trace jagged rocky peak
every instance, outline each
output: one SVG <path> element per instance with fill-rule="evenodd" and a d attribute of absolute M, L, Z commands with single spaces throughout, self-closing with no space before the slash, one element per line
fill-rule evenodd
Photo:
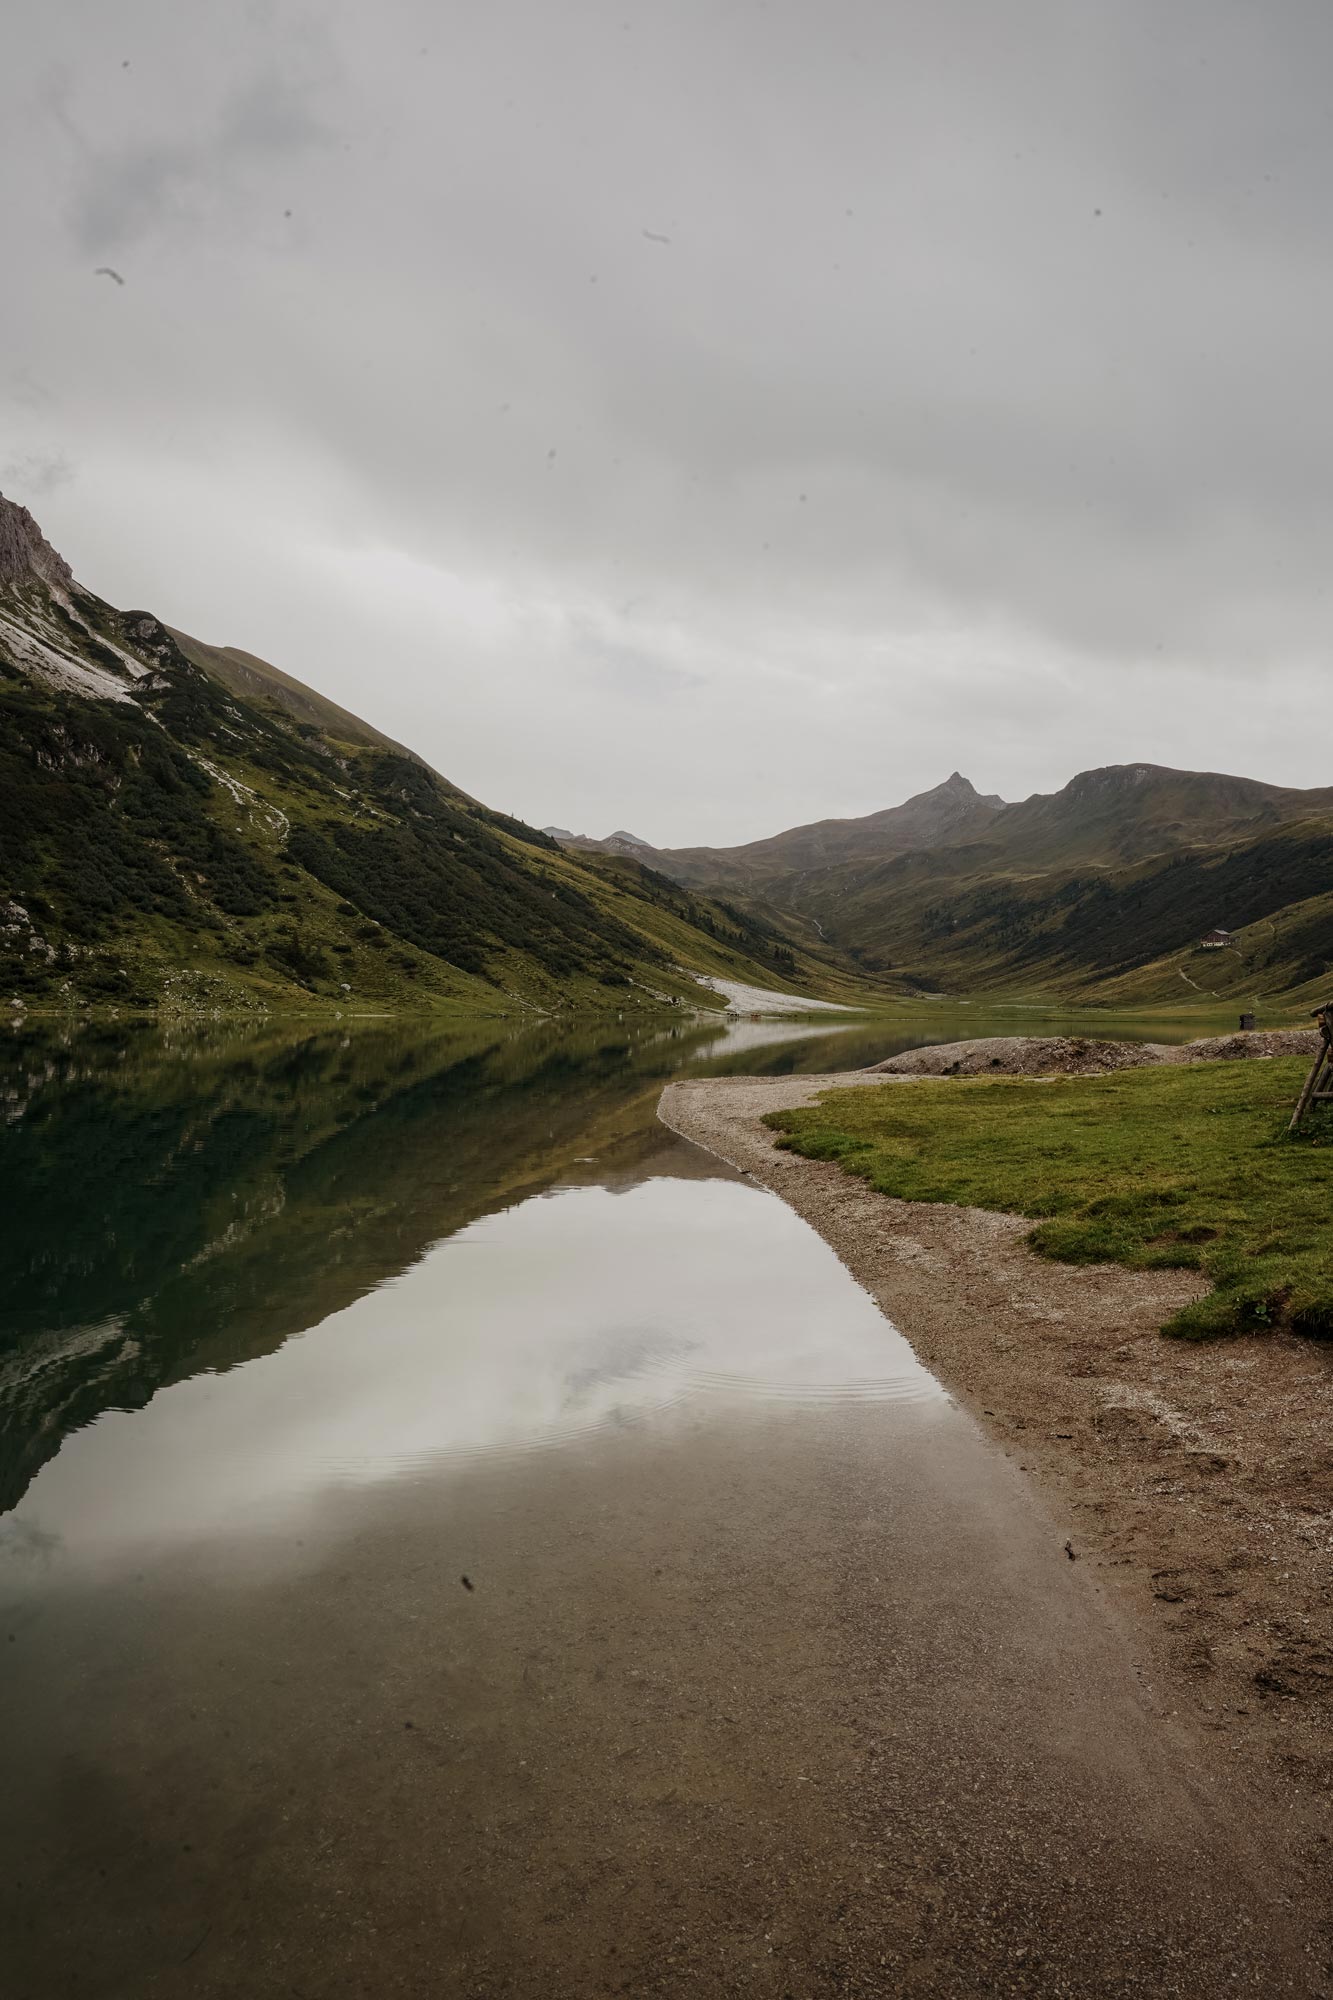
<path fill-rule="evenodd" d="M 976 803 L 996 807 L 1003 805 L 1004 801 L 999 794 L 984 795 L 979 793 L 971 781 L 956 770 L 936 788 L 937 795 L 950 795 L 961 802 Z"/>
<path fill-rule="evenodd" d="M 603 838 L 573 833 L 567 829 L 548 825 L 541 830 L 562 845 L 611 853 L 632 855 L 636 854 L 655 855 L 657 851 L 647 842 L 624 829 L 620 829 Z"/>
<path fill-rule="evenodd" d="M 0 585 L 23 582 L 35 578 L 62 589 L 69 589 L 75 582 L 69 566 L 44 538 L 38 525 L 26 508 L 0 494 Z"/>

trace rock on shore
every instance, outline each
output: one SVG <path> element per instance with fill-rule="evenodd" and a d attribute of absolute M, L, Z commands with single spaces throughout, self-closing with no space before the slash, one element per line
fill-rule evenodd
<path fill-rule="evenodd" d="M 1316 1030 L 1292 1029 L 1240 1032 L 1178 1044 L 1141 1043 L 1064 1036 L 984 1038 L 913 1049 L 871 1066 L 869 1074 L 932 1076 L 1093 1074 L 1147 1066 L 1307 1054 L 1312 1058 L 1319 1040 Z"/>

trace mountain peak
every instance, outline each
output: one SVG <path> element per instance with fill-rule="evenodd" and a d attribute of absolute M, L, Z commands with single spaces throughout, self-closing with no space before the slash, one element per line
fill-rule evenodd
<path fill-rule="evenodd" d="M 68 565 L 44 538 L 35 520 L 26 508 L 0 494 L 0 585 L 25 582 L 35 577 L 58 588 L 67 589 L 73 585 L 73 575 Z"/>
<path fill-rule="evenodd" d="M 979 793 L 973 783 L 960 772 L 956 770 L 945 780 L 930 791 L 917 796 L 924 799 L 934 798 L 944 801 L 955 801 L 961 804 L 977 804 L 999 809 L 1005 801 L 997 794 L 984 795 Z"/>

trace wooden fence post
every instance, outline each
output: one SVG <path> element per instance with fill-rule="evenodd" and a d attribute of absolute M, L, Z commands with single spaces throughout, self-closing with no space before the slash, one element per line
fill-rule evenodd
<path fill-rule="evenodd" d="M 1319 1099 L 1333 1097 L 1333 1090 L 1328 1087 L 1333 1075 L 1333 1001 L 1313 1011 L 1318 1024 L 1321 1037 L 1320 1046 L 1293 1113 L 1288 1129 L 1293 1132 L 1301 1123 L 1311 1103 Z M 1318 1088 L 1322 1078 L 1325 1085 L 1323 1089 Z"/>

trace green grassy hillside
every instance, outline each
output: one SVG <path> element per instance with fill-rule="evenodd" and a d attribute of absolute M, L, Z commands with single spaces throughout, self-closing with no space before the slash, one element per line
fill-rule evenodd
<path fill-rule="evenodd" d="M 1089 865 L 1026 870 L 1002 867 L 986 849 L 941 850 L 807 881 L 802 888 L 832 936 L 861 956 L 867 967 L 956 991 L 1031 991 L 1128 1003 L 1283 993 L 1321 985 L 1333 969 L 1333 814 L 1329 819 L 1298 822 L 1246 841 L 1177 851 L 1120 867 Z M 1216 924 L 1236 933 L 1234 945 L 1220 951 L 1203 949 L 1199 938 Z"/>
<path fill-rule="evenodd" d="M 681 890 L 633 862 L 569 855 L 544 834 L 478 804 L 407 751 L 266 664 L 179 638 L 148 612 L 119 612 L 81 589 L 24 512 L 0 498 L 0 1003 L 20 1007 L 444 1009 L 495 1013 L 722 1003 L 696 983 L 695 973 L 864 1002 L 868 982 L 838 953 L 785 936 L 781 924 Z"/>

